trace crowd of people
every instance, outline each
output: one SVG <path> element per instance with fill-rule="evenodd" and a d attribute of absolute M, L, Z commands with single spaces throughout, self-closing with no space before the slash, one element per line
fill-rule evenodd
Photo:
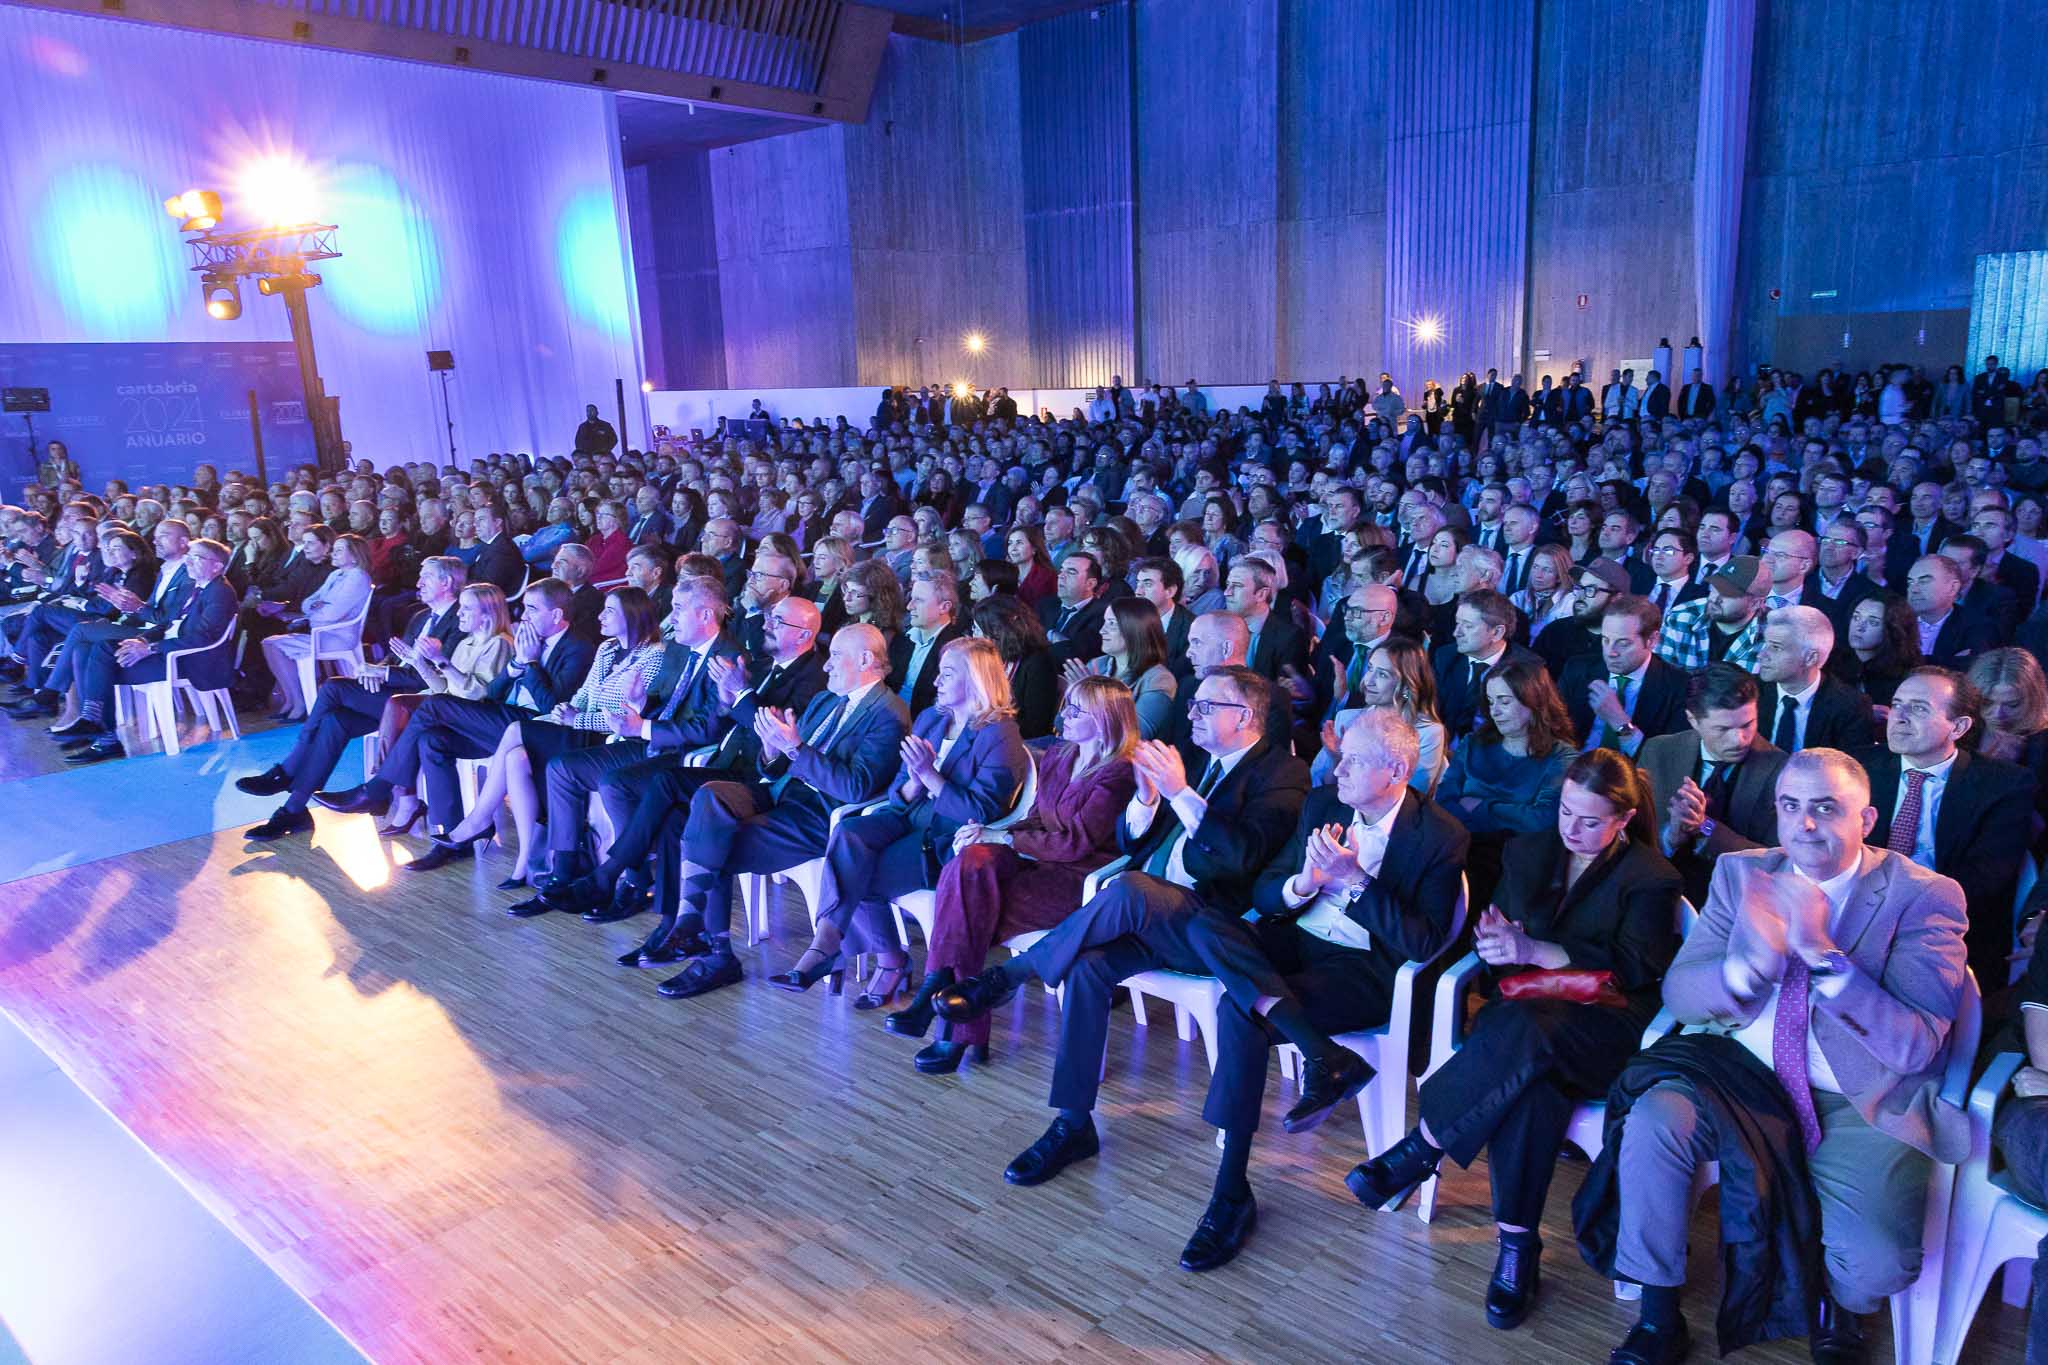
<path fill-rule="evenodd" d="M 920 1073 L 989 1064 L 993 1013 L 1027 981 L 1063 990 L 1049 1126 L 1003 1173 L 1034 1186 L 1099 1152 L 1094 1111 L 1111 1002 L 1127 977 L 1158 967 L 1213 977 L 1223 986 L 1204 1120 L 1222 1131 L 1217 1178 L 1179 1264 L 1203 1272 L 1234 1259 L 1257 1225 L 1248 1164 L 1276 1044 L 1302 1057 L 1288 1131 L 1312 1129 L 1374 1076 L 1338 1037 L 1386 1024 L 1401 966 L 1476 951 L 1482 1002 L 1454 1056 L 1423 1082 L 1415 1128 L 1352 1170 L 1348 1191 L 1371 1209 L 1397 1209 L 1442 1163 L 1488 1156 L 1499 1253 L 1483 1295 L 1489 1323 L 1516 1328 L 1537 1302 L 1547 1196 L 1576 1104 L 1605 1098 L 1608 1136 L 1573 1205 L 1580 1251 L 1602 1274 L 1642 1286 L 1640 1315 L 1612 1361 L 1678 1361 L 1691 1342 L 1679 1305 L 1696 1173 L 1720 1162 L 1723 1216 L 1754 1240 L 1727 1264 L 1719 1346 L 1804 1335 L 1817 1362 L 1864 1360 L 1862 1319 L 1919 1276 L 1929 1173 L 1966 1147 L 1966 1116 L 1938 1096 L 1966 996 L 2028 1061 L 1997 1130 L 2022 1190 L 2041 1195 L 2048 1163 L 2048 966 L 2032 956 L 2037 905 L 2018 893 L 2048 834 L 2047 381 L 2023 391 L 1993 356 L 1973 379 L 1773 373 L 1741 386 L 1615 374 L 1607 386 L 1466 377 L 1410 405 L 1387 375 L 1214 412 L 1199 388 L 1103 386 L 1084 412 L 1021 416 L 1009 395 L 887 390 L 870 424 L 784 420 L 627 452 L 591 408 L 570 456 L 312 471 L 270 485 L 202 465 L 188 486 L 85 490 L 67 457 L 0 514 L 10 714 L 49 728 L 81 765 L 123 758 L 114 689 L 178 675 L 302 723 L 287 757 L 238 785 L 282 801 L 249 838 L 276 842 L 312 828 L 311 806 L 375 815 L 386 838 L 422 838 L 402 880 L 470 859 L 510 808 L 507 915 L 656 920 L 619 966 L 662 971 L 658 995 L 688 1001 L 746 979 L 731 920 L 737 878 L 823 862 L 809 945 L 764 979 L 798 993 L 873 961 L 851 1004 L 910 1040 Z M 365 663 L 302 692 L 312 633 L 360 624 Z M 933 893 L 923 970 L 914 972 L 891 902 Z M 335 776 L 351 740 L 375 736 L 376 772 L 359 784 Z"/>

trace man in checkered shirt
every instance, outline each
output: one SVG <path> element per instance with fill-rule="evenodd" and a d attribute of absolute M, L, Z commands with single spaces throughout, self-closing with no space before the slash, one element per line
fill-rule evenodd
<path fill-rule="evenodd" d="M 1724 661 L 1754 673 L 1765 627 L 1763 605 L 1770 588 L 1770 576 L 1755 556 L 1737 556 L 1707 579 L 1708 595 L 1675 606 L 1666 617 L 1656 652 L 1665 662 L 1688 671 L 1697 671 L 1710 663 Z"/>

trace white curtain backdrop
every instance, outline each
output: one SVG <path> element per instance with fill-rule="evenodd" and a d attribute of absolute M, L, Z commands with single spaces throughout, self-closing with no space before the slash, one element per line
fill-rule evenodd
<path fill-rule="evenodd" d="M 1694 185 L 1694 284 L 1707 382 L 1724 384 L 1734 359 L 1729 350 L 1737 282 L 1737 258 L 1746 165 L 1751 80 L 1756 26 L 1756 0 L 1707 0 Z M 1668 376 L 1674 395 L 1690 376 Z"/>
<path fill-rule="evenodd" d="M 0 184 L 0 342 L 289 340 L 282 303 L 245 287 L 241 320 L 211 321 L 163 198 L 192 186 L 221 189 L 236 227 L 235 190 L 242 169 L 264 154 L 286 154 L 309 165 L 319 214 L 337 225 L 342 259 L 315 266 L 325 283 L 309 296 L 321 370 L 356 456 L 386 463 L 448 456 L 437 380 L 426 372 L 426 350 L 452 349 L 457 367 L 449 387 L 463 460 L 490 450 L 566 452 L 586 401 L 612 414 L 615 378 L 626 381 L 636 428 L 641 377 L 635 297 L 624 235 L 614 97 L 605 92 L 0 5 Z"/>

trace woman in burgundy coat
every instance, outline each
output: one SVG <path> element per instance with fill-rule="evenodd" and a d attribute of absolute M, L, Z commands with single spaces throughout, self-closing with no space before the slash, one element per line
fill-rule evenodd
<path fill-rule="evenodd" d="M 982 971 L 994 943 L 1021 933 L 1052 928 L 1078 907 L 1084 878 L 1117 854 L 1117 824 L 1136 787 L 1129 759 L 1140 735 L 1130 688 L 1108 677 L 1093 674 L 1074 683 L 1058 716 L 1058 739 L 1037 754 L 1037 792 L 1030 815 L 1008 831 L 989 831 L 975 824 L 963 827 L 956 839 L 957 854 L 939 876 L 926 976 L 910 1007 L 884 1020 L 890 1032 L 923 1038 L 933 1020 L 932 995 L 961 979 Z M 966 1025 L 948 1025 L 946 1035 L 916 1054 L 916 1069 L 929 1075 L 954 1072 L 970 1048 L 978 1061 L 987 1061 L 989 1026 L 987 1017 Z"/>

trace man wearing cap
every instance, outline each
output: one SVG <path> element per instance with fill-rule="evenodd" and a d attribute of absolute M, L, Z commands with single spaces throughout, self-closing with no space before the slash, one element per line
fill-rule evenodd
<path fill-rule="evenodd" d="M 1763 641 L 1763 603 L 1769 590 L 1770 575 L 1756 556 L 1734 556 L 1726 568 L 1707 579 L 1709 591 L 1706 597 L 1679 605 L 1667 616 L 1656 654 L 1667 662 L 1690 673 L 1712 662 L 1728 662 L 1752 672 Z"/>
<path fill-rule="evenodd" d="M 1619 565 L 1601 556 L 1578 570 L 1571 616 L 1553 620 L 1540 631 L 1532 643 L 1532 650 L 1542 659 L 1553 678 L 1561 678 L 1572 659 L 1597 652 L 1599 643 L 1596 631 L 1609 603 L 1630 591 L 1628 573 Z"/>

